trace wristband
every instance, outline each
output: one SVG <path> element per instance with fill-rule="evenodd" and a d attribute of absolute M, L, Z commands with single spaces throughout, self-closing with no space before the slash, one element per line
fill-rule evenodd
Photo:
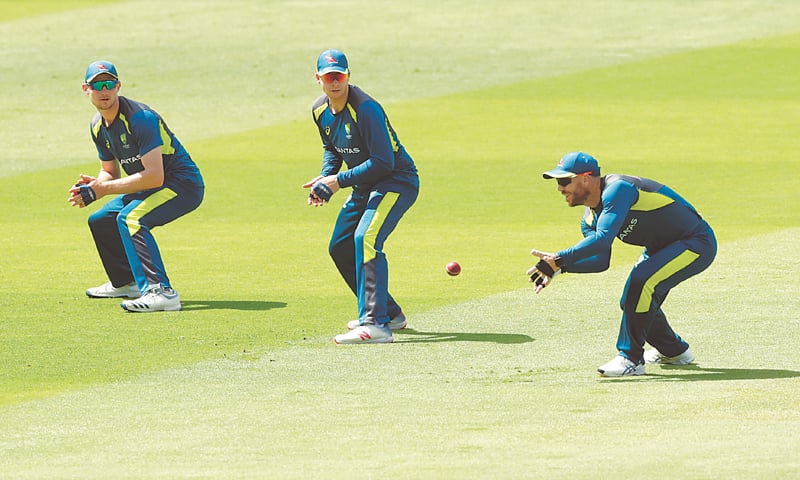
<path fill-rule="evenodd" d="M 551 266 L 545 260 L 541 260 L 536 264 L 535 268 L 544 275 L 552 278 L 554 276 L 555 272 Z"/>
<path fill-rule="evenodd" d="M 312 191 L 319 199 L 325 202 L 329 201 L 333 194 L 333 192 L 325 183 L 321 182 L 317 182 L 317 183 L 313 185 Z"/>
<path fill-rule="evenodd" d="M 75 185 L 79 187 L 79 192 L 81 196 L 84 206 L 87 206 L 96 200 L 96 194 L 94 190 L 88 185 Z"/>

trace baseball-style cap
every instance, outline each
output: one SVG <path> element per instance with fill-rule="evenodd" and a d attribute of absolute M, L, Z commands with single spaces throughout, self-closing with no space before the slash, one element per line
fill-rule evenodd
<path fill-rule="evenodd" d="M 88 83 L 101 74 L 106 73 L 112 75 L 116 79 L 118 79 L 118 75 L 115 66 L 110 62 L 102 60 L 99 60 L 94 62 L 90 63 L 87 69 L 85 77 L 85 82 Z"/>
<path fill-rule="evenodd" d="M 348 63 L 347 59 L 344 53 L 341 51 L 333 49 L 329 49 L 321 53 L 317 61 L 317 75 L 323 75 L 332 72 L 337 72 L 349 74 Z"/>
<path fill-rule="evenodd" d="M 556 168 L 543 173 L 543 178 L 547 179 L 558 178 L 568 178 L 583 174 L 589 174 L 593 176 L 600 176 L 600 168 L 595 158 L 590 155 L 583 152 L 572 152 L 563 156 L 559 162 Z"/>

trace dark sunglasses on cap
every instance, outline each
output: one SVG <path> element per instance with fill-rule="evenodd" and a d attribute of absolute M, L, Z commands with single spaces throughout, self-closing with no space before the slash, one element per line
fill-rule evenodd
<path fill-rule="evenodd" d="M 116 80 L 104 80 L 100 81 L 91 82 L 87 83 L 91 89 L 97 91 L 101 91 L 105 88 L 107 90 L 113 90 L 119 82 Z"/>
<path fill-rule="evenodd" d="M 585 172 L 583 173 L 577 174 L 571 177 L 558 178 L 556 179 L 559 186 L 564 187 L 568 186 L 572 181 L 574 177 L 581 176 L 591 175 L 591 172 Z"/>
<path fill-rule="evenodd" d="M 334 82 L 334 81 L 343 82 L 347 79 L 348 74 L 340 72 L 330 72 L 320 76 L 323 83 L 330 84 Z"/>

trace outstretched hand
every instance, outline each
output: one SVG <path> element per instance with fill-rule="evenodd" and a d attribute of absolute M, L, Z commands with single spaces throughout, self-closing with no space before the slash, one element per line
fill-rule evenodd
<path fill-rule="evenodd" d="M 541 259 L 536 265 L 527 270 L 527 274 L 530 282 L 534 284 L 534 290 L 537 294 L 552 282 L 553 278 L 561 271 L 555 262 L 555 254 L 532 249 L 530 253 L 535 256 Z"/>

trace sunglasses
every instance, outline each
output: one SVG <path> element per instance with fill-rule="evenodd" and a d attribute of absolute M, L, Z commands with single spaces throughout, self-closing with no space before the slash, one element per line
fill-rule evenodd
<path fill-rule="evenodd" d="M 330 72 L 320 76 L 323 83 L 330 84 L 336 81 L 340 82 L 340 83 L 344 82 L 347 78 L 349 74 L 338 72 Z"/>
<path fill-rule="evenodd" d="M 590 172 L 587 172 L 583 173 L 577 174 L 572 177 L 558 178 L 556 179 L 559 186 L 564 187 L 570 185 L 573 179 L 578 176 L 584 176 L 589 175 L 592 173 Z"/>
<path fill-rule="evenodd" d="M 101 91 L 105 88 L 107 90 L 113 90 L 119 82 L 115 80 L 105 80 L 103 81 L 99 81 L 91 82 L 87 83 L 91 89 L 97 91 Z"/>

